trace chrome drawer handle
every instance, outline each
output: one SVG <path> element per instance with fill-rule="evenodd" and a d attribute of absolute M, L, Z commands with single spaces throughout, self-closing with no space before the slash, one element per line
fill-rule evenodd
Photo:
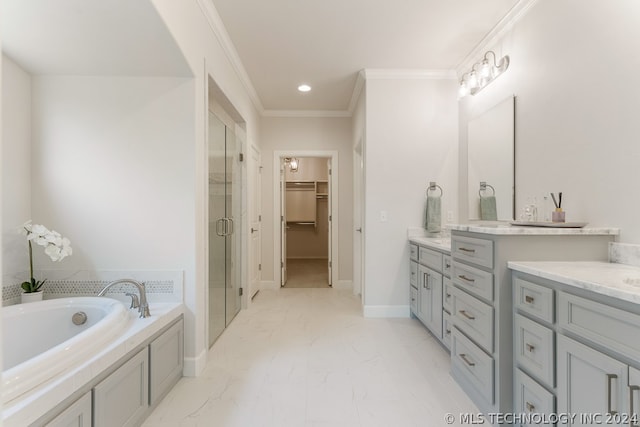
<path fill-rule="evenodd" d="M 445 295 L 447 299 L 451 297 L 451 294 L 450 293 L 446 293 Z"/>
<path fill-rule="evenodd" d="M 608 402 L 607 412 L 608 414 L 613 415 L 617 414 L 617 411 L 612 410 L 612 380 L 616 379 L 619 377 L 615 374 L 606 374 L 607 380 L 607 404 Z"/>
<path fill-rule="evenodd" d="M 446 335 L 450 335 L 451 334 L 451 330 L 450 329 L 446 329 L 446 331 L 445 329 Z"/>
<path fill-rule="evenodd" d="M 459 250 L 470 253 L 474 253 L 476 252 L 475 249 L 471 249 L 463 247 L 460 247 Z"/>
<path fill-rule="evenodd" d="M 431 289 L 429 285 L 429 273 L 424 273 L 423 276 L 423 288 L 429 290 Z"/>
<path fill-rule="evenodd" d="M 535 348 L 535 346 L 531 344 L 527 343 L 526 346 L 526 347 L 529 352 L 533 352 Z"/>
<path fill-rule="evenodd" d="M 633 386 L 629 386 L 630 392 L 630 402 L 629 409 L 630 407 L 629 413 L 630 419 L 629 426 L 632 427 L 639 427 L 637 423 L 633 422 L 637 420 L 637 416 L 634 412 L 634 402 L 633 398 L 634 392 L 639 391 L 640 387 L 635 385 Z"/>
<path fill-rule="evenodd" d="M 470 360 L 469 359 L 466 354 L 460 354 L 459 356 L 467 365 L 472 367 L 475 366 L 475 363 Z"/>
<path fill-rule="evenodd" d="M 529 304 L 532 304 L 534 301 L 534 297 L 532 296 L 526 295 L 525 298 L 525 302 Z"/>
<path fill-rule="evenodd" d="M 471 283 L 475 282 L 475 279 L 468 278 L 464 275 L 459 275 L 458 277 L 461 279 Z"/>
<path fill-rule="evenodd" d="M 445 269 L 449 269 L 451 266 L 451 264 L 449 263 L 445 263 Z"/>
<path fill-rule="evenodd" d="M 475 318 L 474 316 L 470 314 L 465 310 L 459 310 L 459 313 L 466 317 L 466 318 L 470 320 L 474 320 Z"/>
<path fill-rule="evenodd" d="M 527 401 L 526 403 L 526 407 L 528 412 L 533 412 L 535 409 L 535 405 Z"/>

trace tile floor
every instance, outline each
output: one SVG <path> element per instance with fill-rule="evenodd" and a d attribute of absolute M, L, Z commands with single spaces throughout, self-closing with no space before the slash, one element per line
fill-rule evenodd
<path fill-rule="evenodd" d="M 250 309 L 241 311 L 212 348 L 204 374 L 197 378 L 183 378 L 146 420 L 144 427 L 185 427 L 198 426 L 215 427 L 248 426 L 301 427 L 324 426 L 372 427 L 381 426 L 443 426 L 445 413 L 478 412 L 474 405 L 449 375 L 449 355 L 416 319 L 371 319 L 362 317 L 359 299 L 350 292 L 333 289 L 284 289 L 258 292 Z"/>
<path fill-rule="evenodd" d="M 287 288 L 329 288 L 328 279 L 328 259 L 287 259 L 287 281 L 284 287 Z"/>

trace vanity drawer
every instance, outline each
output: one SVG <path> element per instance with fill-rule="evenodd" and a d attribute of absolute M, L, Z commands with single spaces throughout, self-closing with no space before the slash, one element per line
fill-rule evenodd
<path fill-rule="evenodd" d="M 428 267 L 438 272 L 440 272 L 442 268 L 442 253 L 429 249 L 423 247 L 419 247 L 419 252 L 418 259 L 419 263 Z"/>
<path fill-rule="evenodd" d="M 442 266 L 442 272 L 445 276 L 450 277 L 451 277 L 451 273 L 452 259 L 450 255 L 443 255 Z"/>
<path fill-rule="evenodd" d="M 517 414 L 555 414 L 555 399 L 553 394 L 548 391 L 520 370 L 516 368 L 514 382 L 514 412 Z M 529 424 L 521 424 L 521 426 L 529 426 Z"/>
<path fill-rule="evenodd" d="M 451 358 L 452 368 L 459 372 L 467 382 L 471 383 L 489 404 L 494 404 L 494 362 L 492 358 L 459 331 L 457 327 L 453 327 L 451 337 Z"/>
<path fill-rule="evenodd" d="M 442 341 L 446 348 L 449 349 L 451 348 L 451 336 L 453 327 L 450 314 L 443 310 L 442 335 Z"/>
<path fill-rule="evenodd" d="M 553 332 L 552 330 L 516 313 L 514 326 L 515 332 L 515 358 L 518 365 L 532 375 L 549 387 L 555 387 L 554 374 L 554 358 L 555 354 L 553 342 Z"/>
<path fill-rule="evenodd" d="M 418 266 L 417 262 L 413 261 L 410 261 L 410 285 L 417 288 L 418 284 L 417 283 L 417 278 Z"/>
<path fill-rule="evenodd" d="M 470 263 L 492 269 L 493 267 L 493 241 L 489 240 L 468 237 L 460 236 L 453 236 L 451 246 L 452 255 L 454 259 L 458 259 Z"/>
<path fill-rule="evenodd" d="M 418 246 L 414 244 L 410 244 L 410 259 L 416 261 L 418 260 Z"/>
<path fill-rule="evenodd" d="M 493 301 L 493 274 L 459 262 L 454 262 L 452 266 L 452 281 L 461 288 L 488 301 Z"/>
<path fill-rule="evenodd" d="M 454 289 L 453 294 L 453 303 L 451 315 L 455 326 L 472 339 L 489 353 L 493 353 L 493 307 L 484 303 L 463 291 L 458 289 Z"/>
<path fill-rule="evenodd" d="M 452 313 L 453 295 L 453 285 L 450 279 L 443 277 L 443 308 L 447 313 Z"/>
<path fill-rule="evenodd" d="M 418 293 L 418 289 L 411 286 L 410 289 L 410 309 L 411 313 L 416 314 L 417 314 Z"/>
<path fill-rule="evenodd" d="M 545 322 L 554 323 L 554 292 L 553 290 L 515 276 L 513 283 L 514 283 L 514 303 L 517 309 Z"/>
<path fill-rule="evenodd" d="M 558 292 L 559 312 L 559 325 L 563 328 L 613 351 L 618 352 L 635 360 L 640 360 L 640 315 L 623 310 L 563 292 Z"/>

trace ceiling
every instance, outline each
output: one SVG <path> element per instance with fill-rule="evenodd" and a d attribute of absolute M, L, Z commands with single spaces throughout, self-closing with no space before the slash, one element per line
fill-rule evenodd
<path fill-rule="evenodd" d="M 148 1 L 128 0 L 1 0 L 0 27 L 2 31 L 2 51 L 30 73 L 36 75 L 52 74 L 63 75 L 188 76 L 193 75 L 184 57 L 152 3 Z"/>
<path fill-rule="evenodd" d="M 320 0 L 212 0 L 234 46 L 259 99 L 259 108 L 268 114 L 279 111 L 347 112 L 359 71 L 364 69 L 427 70 L 453 70 L 463 62 L 467 56 L 516 5 L 519 0 Z M 312 86 L 312 91 L 304 94 L 297 91 L 297 86 L 304 82 Z"/>

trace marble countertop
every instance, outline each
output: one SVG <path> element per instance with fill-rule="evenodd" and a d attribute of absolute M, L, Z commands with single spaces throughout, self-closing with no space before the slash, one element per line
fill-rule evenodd
<path fill-rule="evenodd" d="M 409 238 L 409 241 L 416 244 L 434 249 L 447 254 L 451 254 L 451 239 L 447 237 L 448 238 L 435 238 L 427 237 L 415 236 Z"/>
<path fill-rule="evenodd" d="M 522 226 L 514 226 L 507 222 L 490 222 L 486 223 L 452 224 L 446 226 L 453 231 L 460 231 L 482 233 L 496 235 L 607 235 L 618 236 L 620 231 L 618 228 L 600 227 L 566 228 Z"/>
<path fill-rule="evenodd" d="M 622 264 L 590 261 L 580 262 L 562 262 L 558 261 L 540 262 L 518 262 L 510 261 L 507 266 L 513 270 L 518 271 L 597 293 L 633 303 L 640 304 L 640 267 Z"/>

